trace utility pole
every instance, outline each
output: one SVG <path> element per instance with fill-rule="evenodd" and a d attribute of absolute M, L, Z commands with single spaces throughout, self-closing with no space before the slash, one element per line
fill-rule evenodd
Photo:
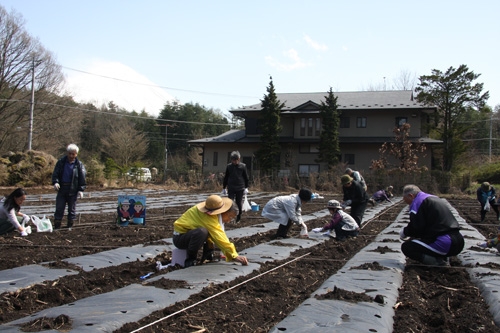
<path fill-rule="evenodd" d="M 35 60 L 33 56 L 32 65 L 32 76 L 31 93 L 31 97 L 29 121 L 28 145 L 28 151 L 32 150 L 32 142 L 33 122 L 34 107 L 35 79 Z"/>
<path fill-rule="evenodd" d="M 165 125 L 155 125 L 158 126 L 164 126 L 165 128 L 165 159 L 164 168 L 163 181 L 166 181 L 167 172 L 168 168 L 168 127 L 175 127 L 175 125 L 163 124 Z"/>
<path fill-rule="evenodd" d="M 490 118 L 490 125 L 489 142 L 489 161 L 491 164 L 492 152 L 492 125 L 493 113 L 491 113 Z"/>

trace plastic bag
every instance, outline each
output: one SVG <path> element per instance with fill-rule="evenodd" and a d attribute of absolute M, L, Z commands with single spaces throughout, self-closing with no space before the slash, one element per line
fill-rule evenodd
<path fill-rule="evenodd" d="M 307 227 L 305 223 L 301 223 L 301 226 L 300 237 L 304 238 L 308 238 L 309 237 L 308 235 L 308 231 Z"/>
<path fill-rule="evenodd" d="M 490 207 L 491 209 L 489 201 L 486 201 L 486 204 L 484 206 L 484 211 L 490 211 Z"/>
<path fill-rule="evenodd" d="M 44 215 L 41 219 L 34 215 L 30 217 L 33 223 L 37 228 L 37 232 L 52 232 L 53 230 L 52 224 L 50 220 Z"/>
<path fill-rule="evenodd" d="M 243 203 L 242 208 L 242 210 L 246 212 L 246 211 L 250 211 L 251 210 L 251 206 L 248 201 L 247 197 L 245 194 Z"/>

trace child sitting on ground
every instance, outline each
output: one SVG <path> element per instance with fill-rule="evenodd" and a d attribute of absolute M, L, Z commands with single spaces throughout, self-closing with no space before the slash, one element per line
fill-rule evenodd
<path fill-rule="evenodd" d="M 500 256 L 500 226 L 496 237 L 488 240 L 487 241 L 478 243 L 477 246 L 481 247 L 482 248 L 490 248 L 495 247 L 499 252 L 496 253 L 496 255 Z"/>

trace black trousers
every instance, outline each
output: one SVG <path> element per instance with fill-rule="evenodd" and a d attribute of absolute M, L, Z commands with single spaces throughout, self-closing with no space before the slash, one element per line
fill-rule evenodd
<path fill-rule="evenodd" d="M 56 210 L 54 214 L 54 220 L 62 220 L 64 216 L 64 211 L 67 204 L 67 210 L 68 216 L 67 214 L 68 223 L 76 219 L 76 209 L 77 197 L 78 197 L 77 193 L 72 194 L 70 191 L 71 187 L 70 185 L 62 185 L 59 190 L 56 197 Z"/>
<path fill-rule="evenodd" d="M 491 210 L 495 211 L 497 219 L 498 219 L 499 215 L 499 209 L 497 203 L 496 204 L 495 200 L 491 200 L 490 203 L 490 210 Z M 481 208 L 481 213 L 480 211 L 481 217 L 481 222 L 484 221 L 485 218 L 488 211 L 485 211 L 484 209 L 484 205 L 482 205 Z"/>
<path fill-rule="evenodd" d="M 437 253 L 426 247 L 421 244 L 414 242 L 410 240 L 404 242 L 401 247 L 402 251 L 406 256 L 410 258 L 418 261 L 422 261 L 422 256 L 426 255 L 443 258 L 457 255 L 463 250 L 464 246 L 464 240 L 463 236 L 457 231 L 453 231 L 455 232 L 450 233 L 451 243 L 450 249 L 447 254 L 443 255 Z"/>
<path fill-rule="evenodd" d="M 287 225 L 279 224 L 279 226 L 275 236 L 275 238 L 280 237 L 284 238 L 287 237 L 287 234 L 289 230 L 293 223 L 292 220 L 288 220 L 288 221 Z"/>
<path fill-rule="evenodd" d="M 183 234 L 173 236 L 173 242 L 175 246 L 179 249 L 187 249 L 187 259 L 192 260 L 196 260 L 198 251 L 204 244 L 208 237 L 208 229 L 199 227 L 199 228 L 191 230 Z"/>
<path fill-rule="evenodd" d="M 362 220 L 367 206 L 367 201 L 365 201 L 360 203 L 354 204 L 352 204 L 351 207 L 349 214 L 355 220 L 359 227 L 361 227 Z"/>
<path fill-rule="evenodd" d="M 234 191 L 228 188 L 228 197 L 236 203 L 239 211 L 238 216 L 239 217 L 241 217 L 242 211 L 242 205 L 244 193 L 244 190 Z"/>

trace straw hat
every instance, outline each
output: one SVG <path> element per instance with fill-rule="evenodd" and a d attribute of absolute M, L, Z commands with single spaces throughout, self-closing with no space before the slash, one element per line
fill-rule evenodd
<path fill-rule="evenodd" d="M 218 195 L 210 195 L 205 201 L 200 203 L 196 205 L 199 211 L 206 213 L 209 215 L 214 215 L 222 213 L 228 211 L 232 206 L 233 202 L 230 198 L 226 197 L 223 198 Z"/>

